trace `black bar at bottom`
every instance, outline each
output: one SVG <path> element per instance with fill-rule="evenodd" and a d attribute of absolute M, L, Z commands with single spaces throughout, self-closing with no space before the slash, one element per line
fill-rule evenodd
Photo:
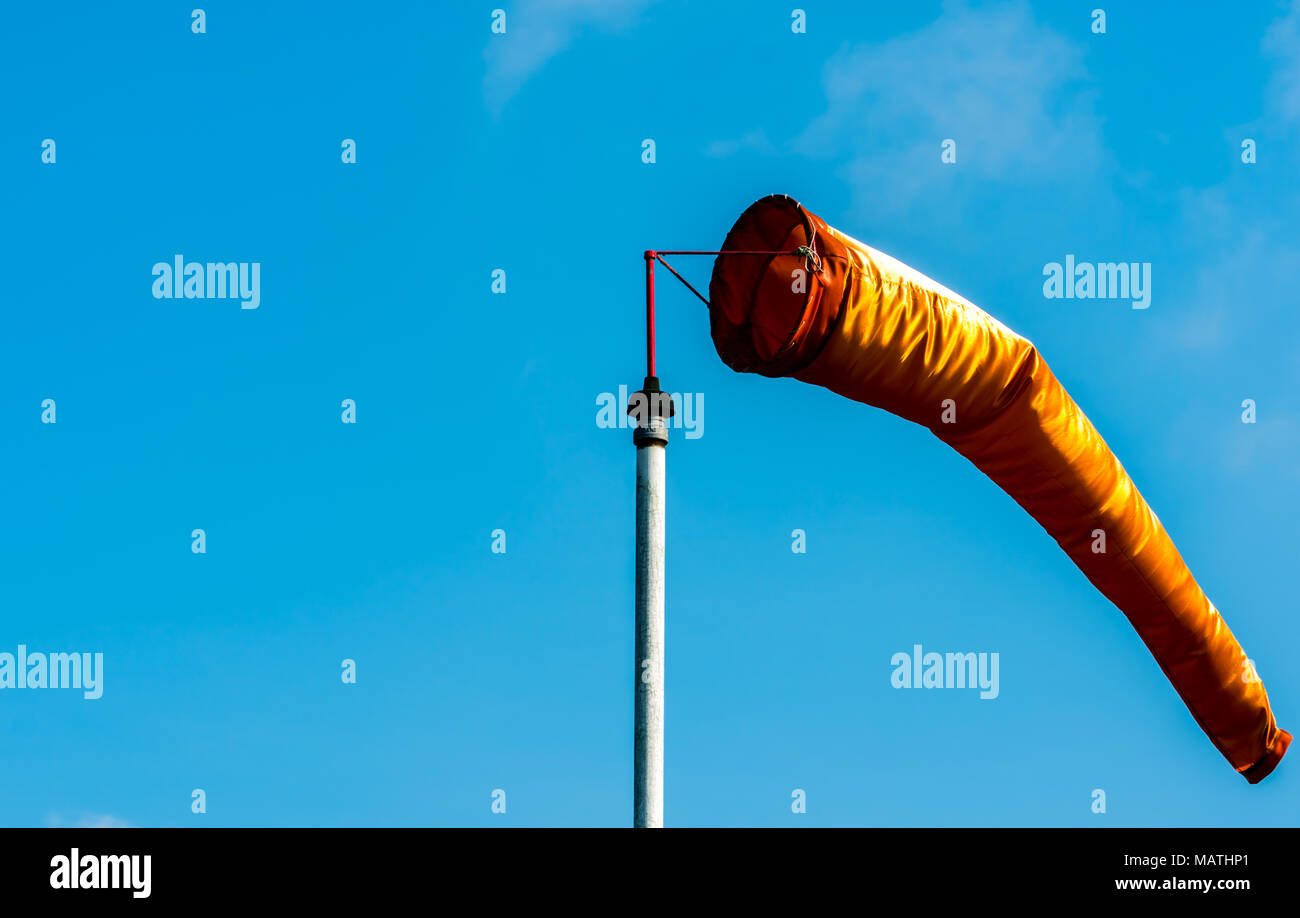
<path fill-rule="evenodd" d="M 1293 898 L 1300 829 L 869 829 L 781 830 L 686 829 L 655 832 L 591 829 L 0 829 L 0 892 L 6 905 L 36 899 L 55 906 L 231 904 L 343 905 L 411 902 L 462 909 L 512 902 L 621 908 L 632 895 L 648 906 L 670 899 L 727 902 L 789 900 L 820 912 L 843 895 L 862 906 L 894 901 L 913 904 L 921 915 L 938 906 L 984 907 L 1002 903 L 1134 903 L 1140 907 L 1181 906 L 1195 900 L 1223 908 Z"/>

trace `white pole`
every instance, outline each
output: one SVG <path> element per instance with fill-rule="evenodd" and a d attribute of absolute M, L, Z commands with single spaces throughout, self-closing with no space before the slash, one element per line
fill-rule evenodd
<path fill-rule="evenodd" d="M 635 684 L 634 797 L 634 828 L 658 828 L 663 826 L 664 689 L 664 645 L 665 495 L 667 424 L 655 409 L 644 413 L 634 431 L 637 459 L 636 486 Z"/>

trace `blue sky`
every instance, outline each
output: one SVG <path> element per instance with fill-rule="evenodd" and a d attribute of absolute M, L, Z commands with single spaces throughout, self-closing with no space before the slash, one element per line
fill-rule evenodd
<path fill-rule="evenodd" d="M 627 825 L 631 806 L 633 452 L 629 432 L 596 426 L 597 397 L 642 376 L 642 249 L 715 247 L 752 199 L 777 191 L 966 296 L 1033 341 L 1117 453 L 1259 669 L 1282 727 L 1300 725 L 1293 591 L 1300 425 L 1295 213 L 1300 202 L 1300 11 L 1283 4 L 1107 4 L 1106 34 L 1092 33 L 1091 4 L 807 3 L 807 34 L 791 32 L 791 4 L 517 0 L 503 36 L 490 33 L 493 4 L 208 4 L 205 35 L 191 33 L 190 5 L 14 7 L 0 36 L 5 293 L 0 372 L 4 519 L 0 537 L 0 648 L 104 653 L 103 698 L 50 689 L 0 692 L 0 825 Z M 732 374 L 714 354 L 702 305 L 667 281 L 660 290 L 660 375 L 669 389 L 704 394 L 704 435 L 669 445 L 666 820 L 670 825 L 1295 825 L 1300 815 L 1300 766 L 1288 757 L 1262 785 L 1248 786 L 1210 745 L 1127 622 L 1010 499 L 922 428 L 801 383 Z M 928 650 L 999 653 L 1000 694 L 892 689 L 890 657 L 918 642 Z M 1152 304 L 1043 298 L 1043 265 L 1065 258 L 1152 263 Z M 151 268 L 181 253 L 189 260 L 261 263 L 260 308 L 225 299 L 154 299 Z M 939 162 L 943 139 L 958 141 L 958 163 Z M 356 400 L 357 424 L 340 423 L 342 399 Z M 791 813 L 792 789 L 807 791 L 807 813 Z M 1241 162 L 1242 139 L 1256 140 L 1258 162 Z M 1243 399 L 1256 400 L 1257 424 L 1241 423 Z M 357 683 L 341 682 L 341 660 L 356 660 Z M 703 285 L 709 261 L 679 265 Z M 56 400 L 57 423 L 41 423 L 42 400 Z M 491 553 L 492 530 L 506 530 L 507 553 Z M 207 813 L 191 813 L 192 789 L 206 791 Z M 807 532 L 807 554 L 790 551 L 794 528 Z M 343 139 L 356 140 L 357 162 L 340 162 Z M 206 531 L 206 554 L 191 552 L 192 529 Z"/>

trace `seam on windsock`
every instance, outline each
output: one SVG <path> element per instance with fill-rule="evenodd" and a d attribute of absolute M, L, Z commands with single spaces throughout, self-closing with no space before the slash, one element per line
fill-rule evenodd
<path fill-rule="evenodd" d="M 797 373 L 809 368 L 824 352 L 830 341 L 843 323 L 850 292 L 859 282 L 858 272 L 855 266 L 850 262 L 845 277 L 843 294 L 837 308 L 835 318 L 827 328 L 814 352 L 798 365 L 789 369 L 788 374 L 792 379 Z M 825 286 L 823 290 L 830 290 L 829 286 Z"/>

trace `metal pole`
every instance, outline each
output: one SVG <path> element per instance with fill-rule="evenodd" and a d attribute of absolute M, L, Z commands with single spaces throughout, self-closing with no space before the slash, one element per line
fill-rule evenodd
<path fill-rule="evenodd" d="M 652 404 L 662 398 L 656 382 L 649 379 L 643 393 L 648 405 L 633 432 L 637 455 L 636 490 L 635 681 L 634 800 L 634 828 L 657 828 L 663 825 L 664 687 L 664 647 L 665 625 L 664 583 L 665 563 L 665 490 L 667 430 L 666 420 Z"/>
<path fill-rule="evenodd" d="M 642 390 L 631 396 L 628 411 L 635 419 L 633 440 L 637 450 L 634 719 L 634 784 L 633 823 L 638 829 L 663 827 L 665 650 L 664 576 L 666 539 L 665 512 L 666 447 L 668 442 L 668 420 L 676 412 L 670 395 L 661 391 L 656 372 L 655 335 L 655 260 L 661 260 L 665 267 L 707 305 L 708 301 L 660 256 L 666 254 L 701 255 L 771 255 L 804 254 L 805 246 L 793 251 L 645 251 L 647 372 Z"/>
<path fill-rule="evenodd" d="M 637 828 L 658 828 L 663 826 L 664 688 L 665 681 L 664 652 L 665 614 L 664 591 L 666 511 L 665 488 L 666 473 L 667 419 L 675 413 L 671 397 L 661 392 L 655 366 L 655 300 L 654 271 L 655 251 L 644 252 L 646 267 L 646 316 L 647 372 L 642 389 L 629 400 L 629 412 L 635 419 L 633 438 L 637 453 L 636 484 L 635 666 L 634 673 L 634 784 L 633 825 Z"/>

